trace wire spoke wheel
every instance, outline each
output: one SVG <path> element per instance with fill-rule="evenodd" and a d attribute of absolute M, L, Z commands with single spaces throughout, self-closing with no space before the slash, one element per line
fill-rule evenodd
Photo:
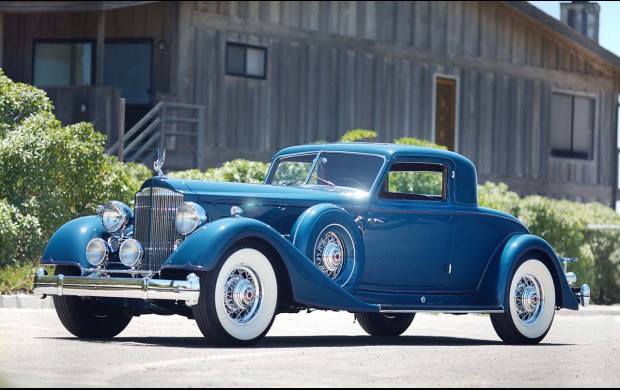
<path fill-rule="evenodd" d="M 320 270 L 333 280 L 340 276 L 346 261 L 347 255 L 346 248 L 342 238 L 338 234 L 331 230 L 327 230 L 320 235 L 316 243 L 314 253 L 314 263 Z"/>
<path fill-rule="evenodd" d="M 255 315 L 260 309 L 262 301 L 262 294 L 263 290 L 261 282 L 255 271 L 248 267 L 241 267 L 232 271 L 229 275 L 224 287 L 224 291 L 223 296 L 226 313 L 232 322 L 239 325 L 244 325 L 252 321 Z"/>
<path fill-rule="evenodd" d="M 534 275 L 529 274 L 524 276 L 520 279 L 514 292 L 516 312 L 521 322 L 526 325 L 534 323 L 538 318 L 544 307 L 544 291 L 540 282 Z"/>

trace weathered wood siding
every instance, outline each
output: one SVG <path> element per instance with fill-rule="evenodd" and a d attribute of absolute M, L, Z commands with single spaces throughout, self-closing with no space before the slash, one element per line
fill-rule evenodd
<path fill-rule="evenodd" d="M 187 2 L 180 5 L 180 41 L 178 89 L 180 100 L 207 105 L 208 133 L 204 161 L 209 166 L 234 157 L 266 160 L 281 147 L 320 140 L 333 141 L 351 128 L 375 129 L 386 142 L 405 135 L 429 139 L 433 136 L 433 86 L 436 73 L 459 78 L 458 151 L 476 162 L 481 180 L 503 181 L 522 194 L 538 193 L 557 197 L 610 203 L 613 183 L 615 150 L 614 105 L 619 91 L 612 67 L 553 32 L 532 22 L 505 4 L 485 2 L 398 2 L 394 1 L 284 2 L 273 1 L 253 2 Z M 594 161 L 570 160 L 550 157 L 550 102 L 553 89 L 592 93 L 596 98 L 597 122 Z M 266 81 L 225 76 L 225 46 L 227 41 L 253 44 L 267 47 L 268 72 Z"/>
<path fill-rule="evenodd" d="M 8 76 L 21 82 L 32 83 L 33 67 L 33 42 L 37 39 L 71 40 L 76 39 L 97 39 L 98 12 L 77 12 L 75 13 L 37 13 L 17 14 L 7 13 L 4 17 L 4 33 L 5 39 L 3 69 Z M 149 38 L 153 40 L 153 76 L 152 85 L 153 93 L 170 93 L 175 82 L 171 82 L 173 69 L 172 62 L 172 53 L 175 49 L 172 43 L 176 42 L 177 5 L 169 2 L 163 2 L 106 11 L 105 38 L 111 39 Z M 158 41 L 166 42 L 166 48 L 163 52 L 157 48 Z M 93 83 L 96 75 L 93 74 Z"/>

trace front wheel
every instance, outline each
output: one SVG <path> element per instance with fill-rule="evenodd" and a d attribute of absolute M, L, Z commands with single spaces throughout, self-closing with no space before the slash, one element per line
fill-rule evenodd
<path fill-rule="evenodd" d="M 114 337 L 121 333 L 128 325 L 132 319 L 131 315 L 119 309 L 100 304 L 96 301 L 74 296 L 53 296 L 54 304 L 58 317 L 65 328 L 71 333 L 79 338 L 88 339 L 109 339 Z M 75 270 L 71 268 L 58 266 L 56 269 L 56 274 L 75 274 Z"/>
<path fill-rule="evenodd" d="M 385 337 L 397 337 L 404 333 L 410 326 L 416 314 L 388 314 L 366 313 L 359 313 L 354 316 L 364 331 L 372 336 Z"/>
<path fill-rule="evenodd" d="M 496 332 L 503 341 L 509 344 L 536 344 L 543 340 L 550 329 L 554 318 L 556 302 L 555 288 L 552 276 L 549 270 L 541 260 L 534 258 L 522 262 L 512 276 L 510 288 L 508 292 L 509 306 L 505 313 L 497 314 L 491 314 L 491 321 Z"/>
<path fill-rule="evenodd" d="M 240 347 L 252 345 L 260 341 L 268 332 L 274 321 L 278 303 L 278 283 L 275 271 L 272 265 L 262 252 L 254 248 L 247 247 L 243 248 L 235 248 L 226 254 L 215 269 L 201 277 L 201 290 L 198 304 L 193 309 L 195 318 L 199 328 L 208 341 L 218 346 L 225 347 Z"/>

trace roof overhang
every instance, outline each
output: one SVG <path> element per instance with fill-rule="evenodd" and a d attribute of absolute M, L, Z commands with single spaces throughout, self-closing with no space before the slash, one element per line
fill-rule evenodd
<path fill-rule="evenodd" d="M 594 54 L 615 67 L 620 72 L 620 58 L 603 47 L 598 43 L 585 36 L 577 31 L 541 10 L 526 1 L 503 1 L 508 5 L 519 12 L 523 14 L 531 20 L 538 24 L 548 28 L 554 32 L 567 38 L 576 45 Z"/>
<path fill-rule="evenodd" d="M 0 12 L 13 13 L 39 13 L 62 12 L 75 12 L 98 11 L 104 11 L 142 5 L 157 2 L 155 1 L 0 1 Z"/>

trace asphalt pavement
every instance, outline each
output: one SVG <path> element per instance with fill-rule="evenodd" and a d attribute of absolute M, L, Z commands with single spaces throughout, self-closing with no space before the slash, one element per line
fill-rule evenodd
<path fill-rule="evenodd" d="M 79 341 L 66 332 L 52 310 L 18 309 L 0 309 L 0 385 L 57 387 L 110 386 L 133 387 L 184 387 L 213 386 L 224 387 L 271 386 L 332 387 L 417 386 L 460 387 L 464 386 L 527 387 L 620 386 L 620 315 L 558 315 L 548 336 L 540 346 L 505 346 L 495 334 L 488 317 L 481 315 L 462 316 L 419 314 L 405 335 L 395 339 L 367 337 L 350 314 L 322 312 L 279 316 L 267 338 L 256 347 L 247 349 L 215 349 L 206 344 L 194 322 L 180 317 L 145 316 L 134 320 L 120 336 L 111 341 Z"/>

